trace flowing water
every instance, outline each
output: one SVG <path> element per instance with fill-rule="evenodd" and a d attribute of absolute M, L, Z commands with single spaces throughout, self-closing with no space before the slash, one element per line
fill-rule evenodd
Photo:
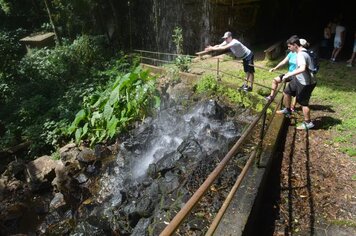
<path fill-rule="evenodd" d="M 100 191 L 100 199 L 104 199 L 110 195 L 113 200 L 121 197 L 120 191 L 124 189 L 123 183 L 125 179 L 132 181 L 139 181 L 146 176 L 149 165 L 157 162 L 166 155 L 173 152 L 188 138 L 196 140 L 201 148 L 201 152 L 207 153 L 208 155 L 217 150 L 227 150 L 227 145 L 239 135 L 238 129 L 233 121 L 226 120 L 220 107 L 212 100 L 205 103 L 200 103 L 189 110 L 182 107 L 175 107 L 161 111 L 158 115 L 156 119 L 149 119 L 136 130 L 129 139 L 122 143 L 113 174 L 105 176 L 100 182 L 103 187 Z"/>

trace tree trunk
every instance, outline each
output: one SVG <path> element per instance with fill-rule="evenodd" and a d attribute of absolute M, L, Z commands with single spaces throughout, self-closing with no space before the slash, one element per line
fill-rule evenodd
<path fill-rule="evenodd" d="M 44 1 L 48 15 L 49 16 L 50 24 L 51 24 L 56 38 L 59 45 L 61 45 L 61 40 L 59 36 L 58 32 L 54 24 L 51 12 L 49 7 L 48 0 L 44 0 Z"/>

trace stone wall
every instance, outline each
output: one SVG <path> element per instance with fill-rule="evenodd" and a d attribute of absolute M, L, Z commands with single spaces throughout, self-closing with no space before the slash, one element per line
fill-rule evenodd
<path fill-rule="evenodd" d="M 134 49 L 142 49 L 156 51 L 175 53 L 176 49 L 172 39 L 173 30 L 176 26 L 183 28 L 184 46 L 184 53 L 188 54 L 192 54 L 203 49 L 207 45 L 220 43 L 222 34 L 228 30 L 232 31 L 234 35 L 242 41 L 250 43 L 254 41 L 255 24 L 258 17 L 260 6 L 260 0 L 205 0 L 198 1 L 192 0 L 173 0 L 169 1 L 163 0 L 150 0 L 144 1 L 132 0 L 129 5 L 120 11 L 130 12 L 130 16 L 121 15 L 126 20 L 122 25 L 126 30 L 121 31 L 129 33 L 123 37 L 126 43 Z"/>

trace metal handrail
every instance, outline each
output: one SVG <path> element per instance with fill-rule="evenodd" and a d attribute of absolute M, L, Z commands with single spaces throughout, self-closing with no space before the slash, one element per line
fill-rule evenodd
<path fill-rule="evenodd" d="M 224 202 L 222 206 L 219 210 L 208 230 L 206 234 L 204 235 L 208 236 L 212 235 L 215 231 L 230 203 L 231 202 L 233 197 L 241 184 L 247 172 L 252 165 L 253 162 L 256 157 L 258 157 L 258 160 L 257 165 L 260 169 L 260 156 L 257 149 L 254 149 L 244 167 L 238 177 L 234 185 L 230 191 Z M 269 129 L 271 122 L 269 122 L 265 129 L 266 112 L 263 113 L 263 118 L 261 130 L 260 135 L 260 140 L 258 144 L 256 145 L 258 148 L 262 148 L 263 140 L 265 133 L 264 131 Z M 273 118 L 278 108 L 283 100 L 283 95 L 272 115 Z M 266 106 L 268 106 L 272 102 L 276 95 L 275 94 Z M 285 86 L 285 82 L 284 84 L 279 86 L 278 91 L 283 87 L 283 90 Z"/>
<path fill-rule="evenodd" d="M 235 144 L 225 156 L 222 160 L 217 166 L 210 174 L 203 183 L 193 195 L 186 203 L 183 207 L 175 216 L 171 221 L 161 233 L 160 236 L 168 236 L 173 234 L 178 228 L 183 221 L 202 197 L 225 167 L 230 160 L 237 152 L 237 151 L 241 146 L 250 134 L 262 117 L 267 111 L 272 101 L 271 99 L 264 107 L 259 115 L 249 126 Z M 278 91 L 283 87 L 280 84 Z"/>
<path fill-rule="evenodd" d="M 156 52 L 144 50 L 140 50 L 136 49 L 132 51 L 143 53 L 155 54 L 159 55 L 163 55 L 178 56 L 187 56 L 192 58 L 196 58 L 196 56 L 189 55 L 179 54 L 170 53 Z"/>
<path fill-rule="evenodd" d="M 163 60 L 152 58 L 140 56 L 140 58 L 146 59 L 150 60 L 155 61 L 163 62 L 167 64 L 171 64 L 174 62 L 170 61 Z"/>
<path fill-rule="evenodd" d="M 261 119 L 262 119 L 262 125 L 259 137 L 260 141 L 256 146 L 257 148 L 251 153 L 250 157 L 235 183 L 229 194 L 209 228 L 207 235 L 211 235 L 215 230 L 230 203 L 233 196 L 237 190 L 249 169 L 252 165 L 252 163 L 256 156 L 258 157 L 257 167 L 261 167 L 260 162 L 260 157 L 257 149 L 262 149 L 263 141 L 266 132 L 269 128 L 271 121 L 266 126 L 267 110 L 274 99 L 281 89 L 285 87 L 285 82 L 278 87 L 274 96 L 265 105 L 259 115 L 247 128 L 239 139 L 222 160 L 210 174 L 203 183 L 183 207 L 175 216 L 161 233 L 160 236 L 172 235 L 178 228 L 187 216 L 193 209 L 216 179 L 231 159 L 237 152 L 237 151 L 241 146 Z M 217 79 L 220 80 L 220 73 L 225 74 L 239 79 L 243 79 L 231 74 L 220 70 L 220 61 L 217 57 L 217 69 L 203 68 L 200 69 L 215 71 L 217 72 Z M 141 58 L 156 61 L 160 61 L 166 63 L 171 63 L 171 62 L 163 60 L 140 56 Z M 278 105 L 271 116 L 274 117 L 276 110 L 281 104 L 283 96 Z M 153 52 L 141 50 L 136 50 L 134 51 L 149 53 L 153 53 Z M 155 54 L 172 55 L 177 55 L 179 54 L 159 53 Z M 256 66 L 258 68 L 268 70 L 267 68 Z M 266 86 L 256 83 L 255 84 L 266 88 Z M 199 68 L 198 66 L 193 68 Z"/>
<path fill-rule="evenodd" d="M 219 58 L 215 58 L 217 59 L 217 68 L 215 69 L 199 67 L 200 66 L 194 66 L 190 68 L 201 69 L 202 69 L 216 72 L 217 76 L 217 78 L 220 82 L 220 73 L 223 74 L 242 80 L 244 80 L 244 78 L 239 77 L 233 74 L 220 70 L 220 63 L 224 62 L 233 61 L 235 61 L 233 59 L 229 60 L 225 60 L 221 61 L 220 60 Z M 173 62 L 171 61 L 163 60 L 154 58 L 146 57 L 141 55 L 139 56 L 143 59 L 150 60 L 154 62 L 160 62 L 168 64 L 173 64 Z M 154 54 L 171 55 L 180 55 L 178 54 L 162 53 L 158 52 L 154 52 L 142 50 L 139 50 L 135 49 L 134 51 L 138 52 L 142 52 Z M 255 82 L 253 83 L 258 86 L 269 89 L 270 88 L 262 84 Z M 260 66 L 254 65 L 250 65 L 260 69 L 268 70 L 269 69 Z M 271 73 L 280 74 L 279 72 L 273 71 Z M 237 61 L 237 63 L 243 64 L 242 63 L 242 62 Z M 275 92 L 278 93 L 278 92 L 279 91 Z M 185 55 L 188 56 L 190 55 Z M 192 57 L 194 56 L 189 56 Z"/>
<path fill-rule="evenodd" d="M 249 158 L 241 172 L 238 177 L 234 185 L 225 200 L 222 206 L 215 217 L 206 234 L 204 235 L 208 236 L 212 235 L 214 233 L 224 214 L 231 202 L 233 198 L 233 197 L 241 184 L 247 172 L 252 165 L 257 153 L 256 148 L 251 154 Z"/>

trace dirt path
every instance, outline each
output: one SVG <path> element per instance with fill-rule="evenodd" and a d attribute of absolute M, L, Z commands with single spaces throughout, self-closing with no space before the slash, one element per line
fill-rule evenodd
<path fill-rule="evenodd" d="M 301 121 L 301 111 L 299 110 L 294 119 L 290 119 L 288 130 L 285 139 L 284 150 L 281 150 L 282 154 L 279 183 L 280 181 L 279 200 L 274 206 L 277 210 L 276 218 L 275 222 L 274 235 L 356 235 L 356 181 L 352 179 L 356 169 L 356 165 L 355 160 L 337 150 L 334 146 L 328 144 L 333 137 L 333 134 L 329 127 L 325 127 L 325 120 L 336 119 L 334 111 L 327 106 L 323 106 L 323 101 L 314 101 L 313 104 L 320 104 L 311 107 L 316 126 L 314 130 L 306 131 L 296 130 L 295 121 Z"/>

